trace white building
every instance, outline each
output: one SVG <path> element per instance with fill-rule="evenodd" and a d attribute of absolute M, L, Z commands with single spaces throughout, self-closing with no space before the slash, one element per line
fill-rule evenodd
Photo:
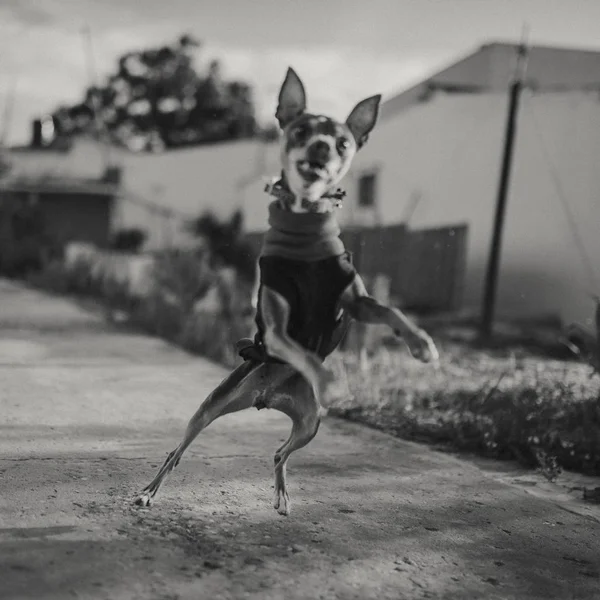
<path fill-rule="evenodd" d="M 495 209 L 511 75 L 515 62 L 516 46 L 508 44 L 489 44 L 383 104 L 380 121 L 344 182 L 348 195 L 339 218 L 344 225 L 389 225 L 403 223 L 414 229 L 459 225 L 468 226 L 463 288 L 463 307 L 477 309 L 481 303 Z M 527 75 L 528 88 L 522 96 L 504 235 L 497 308 L 500 314 L 520 316 L 555 314 L 568 323 L 575 320 L 588 324 L 594 307 L 590 294 L 600 291 L 600 52 L 534 47 L 530 51 Z M 177 239 L 179 222 L 209 209 L 224 217 L 242 207 L 250 232 L 265 229 L 268 199 L 263 190 L 265 176 L 278 175 L 278 145 L 242 141 L 151 155 L 113 151 L 124 170 L 123 198 L 114 225 L 141 226 L 151 232 L 151 246 Z M 49 152 L 14 154 L 16 169 L 67 171 L 77 175 L 101 171 L 101 152 L 95 145 L 81 143 L 65 157 L 51 157 Z M 147 207 L 153 203 L 174 211 L 171 225 Z"/>
<path fill-rule="evenodd" d="M 535 47 L 530 52 L 527 74 L 528 87 L 521 102 L 503 241 L 497 304 L 499 314 L 518 316 L 556 314 L 566 323 L 577 320 L 589 325 L 595 307 L 590 294 L 600 292 L 600 53 Z M 466 223 L 468 231 L 463 302 L 466 307 L 479 307 L 482 300 L 484 272 L 487 266 L 497 194 L 507 112 L 508 90 L 517 49 L 511 45 L 490 44 L 407 92 L 385 102 L 381 121 L 356 161 L 348 183 L 347 219 L 351 221 L 389 223 L 407 222 L 411 228 L 427 228 Z M 361 177 L 374 175 L 369 184 L 360 194 Z"/>
<path fill-rule="evenodd" d="M 463 282 L 463 307 L 478 310 L 482 302 L 484 275 L 487 267 L 498 188 L 508 106 L 508 91 L 516 60 L 516 46 L 490 43 L 412 88 L 384 102 L 381 117 L 366 146 L 360 151 L 344 184 L 348 193 L 340 219 L 344 225 L 387 225 L 404 223 L 413 230 L 466 224 L 468 229 Z M 534 47 L 528 52 L 527 87 L 521 99 L 502 249 L 497 306 L 498 315 L 522 317 L 556 315 L 566 323 L 578 321 L 591 326 L 594 304 L 591 294 L 600 294 L 600 63 L 600 52 Z M 263 228 L 261 184 L 252 185 L 244 200 L 250 229 Z"/>
<path fill-rule="evenodd" d="M 227 217 L 235 210 L 243 205 L 243 193 L 249 182 L 262 181 L 265 173 L 277 172 L 276 150 L 273 144 L 263 144 L 257 141 L 245 140 L 214 145 L 177 149 L 157 154 L 135 153 L 119 148 L 110 148 L 107 160 L 122 168 L 121 197 L 114 215 L 113 228 L 140 226 L 149 233 L 148 247 L 155 247 L 181 240 L 183 223 L 198 216 L 208 208 L 219 217 Z M 42 178 L 48 175 L 97 179 L 103 176 L 107 162 L 106 149 L 93 140 L 79 138 L 68 152 L 49 149 L 23 148 L 10 152 L 11 179 Z M 263 207 L 265 211 L 269 199 L 262 193 L 257 211 L 264 222 Z"/>

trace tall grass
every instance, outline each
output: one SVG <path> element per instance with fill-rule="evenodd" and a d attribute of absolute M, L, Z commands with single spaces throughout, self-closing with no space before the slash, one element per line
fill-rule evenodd
<path fill-rule="evenodd" d="M 344 357 L 350 396 L 329 407 L 330 413 L 365 423 L 407 439 L 435 443 L 450 448 L 502 459 L 516 459 L 525 464 L 537 466 L 550 478 L 555 477 L 561 467 L 590 474 L 600 474 L 600 382 L 589 377 L 589 368 L 584 365 L 524 356 L 518 359 L 506 353 L 476 350 L 458 344 L 442 344 L 442 366 L 437 370 L 415 362 L 402 350 L 382 350 L 373 358 L 370 371 L 362 372 L 351 354 Z"/>
<path fill-rule="evenodd" d="M 128 322 L 148 333 L 165 339 L 193 353 L 202 355 L 230 367 L 240 362 L 234 351 L 235 342 L 251 334 L 253 327 L 253 316 L 251 308 L 251 284 L 223 269 L 214 269 L 210 266 L 206 252 L 198 249 L 161 252 L 156 256 L 152 271 L 152 284 L 149 292 L 143 296 L 133 294 L 127 282 L 96 270 L 93 264 L 81 262 L 69 267 L 59 261 L 51 262 L 44 271 L 30 278 L 30 283 L 51 292 L 91 298 L 103 305 L 109 315 L 124 313 Z M 212 299 L 208 307 L 201 304 L 209 295 Z"/>
<path fill-rule="evenodd" d="M 588 365 L 536 357 L 524 351 L 517 355 L 505 349 L 477 349 L 468 345 L 441 341 L 442 363 L 438 370 L 414 361 L 403 349 L 381 347 L 370 360 L 367 371 L 354 351 L 337 354 L 338 369 L 350 394 L 327 407 L 332 414 L 371 425 L 403 438 L 433 443 L 444 447 L 502 459 L 515 459 L 538 468 L 550 479 L 555 478 L 562 468 L 600 476 L 600 378 L 590 379 Z M 39 286 L 57 293 L 89 296 L 101 301 L 111 310 L 124 310 L 132 323 L 146 331 L 230 367 L 240 363 L 233 348 L 236 341 L 251 334 L 254 328 L 250 303 L 251 287 L 246 278 L 226 277 L 223 271 L 210 265 L 205 254 L 197 251 L 178 251 L 158 255 L 154 269 L 154 282 L 151 293 L 144 297 L 132 297 L 126 286 L 107 277 L 98 278 L 88 266 L 80 265 L 68 270 L 59 262 L 51 263 L 35 282 Z"/>

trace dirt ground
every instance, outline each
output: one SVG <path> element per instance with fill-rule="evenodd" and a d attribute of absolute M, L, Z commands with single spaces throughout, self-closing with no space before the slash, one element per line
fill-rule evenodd
<path fill-rule="evenodd" d="M 510 466 L 462 460 L 352 424 L 327 418 L 314 442 L 291 458 L 288 474 L 293 505 L 291 517 L 281 517 L 272 509 L 272 454 L 289 432 L 288 418 L 275 412 L 250 410 L 220 419 L 200 435 L 149 510 L 132 506 L 131 501 L 178 442 L 186 422 L 206 394 L 226 374 L 222 368 L 190 356 L 156 339 L 112 329 L 74 304 L 0 281 L 0 599 L 185 599 L 232 598 L 289 599 L 346 598 L 567 599 L 600 598 L 600 512 L 551 492 L 532 494 L 528 487 L 546 491 L 535 474 L 516 474 Z"/>

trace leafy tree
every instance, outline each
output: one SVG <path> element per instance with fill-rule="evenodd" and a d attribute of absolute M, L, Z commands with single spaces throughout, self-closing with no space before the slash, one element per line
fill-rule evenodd
<path fill-rule="evenodd" d="M 209 63 L 206 76 L 199 75 L 194 66 L 194 52 L 202 45 L 190 35 L 184 35 L 171 45 L 128 52 L 119 58 L 116 68 L 103 86 L 87 88 L 81 102 L 71 106 L 60 106 L 52 115 L 58 138 L 96 131 L 100 123 L 112 140 L 135 150 L 154 150 L 191 144 L 197 144 L 251 137 L 258 134 L 251 86 L 243 81 L 226 81 L 223 77 L 219 61 Z"/>
<path fill-rule="evenodd" d="M 241 211 L 234 212 L 228 221 L 220 221 L 210 211 L 206 211 L 196 219 L 189 224 L 189 230 L 195 236 L 206 240 L 210 253 L 210 263 L 213 268 L 218 268 L 222 266 L 232 267 L 246 281 L 253 282 L 256 274 L 256 265 L 257 257 L 253 248 L 245 238 L 243 228 L 243 215 Z"/>

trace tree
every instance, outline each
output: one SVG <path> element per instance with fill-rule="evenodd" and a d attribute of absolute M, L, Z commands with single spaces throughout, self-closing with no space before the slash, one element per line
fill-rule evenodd
<path fill-rule="evenodd" d="M 189 230 L 194 236 L 206 240 L 210 253 L 210 263 L 212 268 L 218 268 L 224 266 L 234 268 L 240 277 L 249 282 L 253 282 L 256 275 L 256 263 L 258 258 L 251 245 L 244 237 L 243 222 L 243 214 L 239 210 L 234 212 L 228 221 L 221 221 L 209 211 L 205 212 L 189 224 Z"/>
<path fill-rule="evenodd" d="M 81 133 L 97 132 L 96 116 L 111 141 L 124 145 L 133 150 L 156 150 L 171 147 L 253 137 L 259 133 L 255 118 L 254 104 L 250 85 L 242 81 L 226 81 L 223 77 L 219 61 L 210 62 L 205 76 L 200 76 L 194 67 L 194 53 L 201 44 L 190 35 L 184 35 L 171 45 L 129 52 L 120 57 L 115 70 L 103 86 L 87 88 L 81 103 L 57 108 L 52 117 L 58 137 L 69 138 Z"/>

